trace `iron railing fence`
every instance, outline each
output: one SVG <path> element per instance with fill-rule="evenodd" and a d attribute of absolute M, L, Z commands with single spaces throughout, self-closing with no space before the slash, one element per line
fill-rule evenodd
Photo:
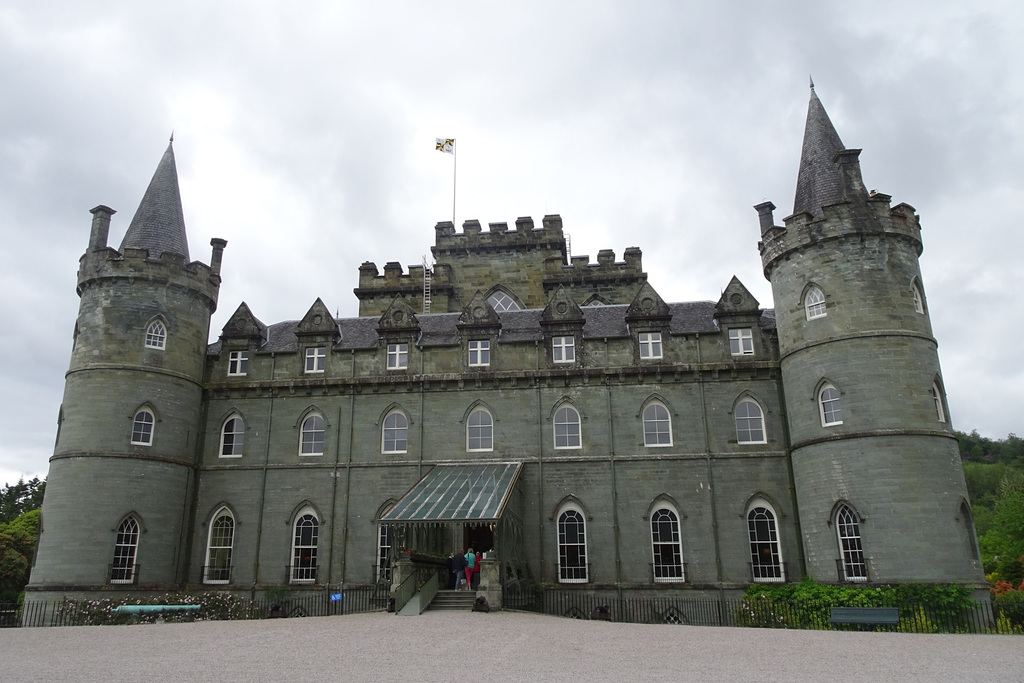
<path fill-rule="evenodd" d="M 503 590 L 503 603 L 506 608 L 539 611 L 550 615 L 584 619 L 606 619 L 628 623 L 659 623 L 693 625 L 824 630 L 855 630 L 864 626 L 829 624 L 831 603 L 778 601 L 767 598 L 665 597 L 618 597 L 611 591 L 604 593 L 588 590 L 510 585 Z M 895 627 L 881 626 L 867 628 L 912 633 L 1024 633 L 1024 627 L 1018 615 L 1006 613 L 989 603 L 952 607 L 908 603 L 894 606 L 900 608 L 900 621 Z M 607 617 L 602 611 L 607 606 Z"/>
<path fill-rule="evenodd" d="M 154 621 L 233 620 L 264 619 L 270 617 L 272 606 L 281 606 L 281 616 L 293 617 L 342 615 L 384 610 L 388 602 L 390 587 L 374 584 L 291 594 L 271 599 L 251 599 L 222 594 L 178 594 L 173 603 L 165 596 L 160 604 L 200 604 L 203 608 L 197 612 L 169 612 L 164 614 L 128 615 L 113 613 L 113 608 L 122 603 L 135 604 L 134 600 L 101 600 L 27 601 L 23 604 L 0 604 L 0 627 L 30 627 L 122 624 Z M 331 596 L 341 593 L 341 600 L 332 600 Z"/>

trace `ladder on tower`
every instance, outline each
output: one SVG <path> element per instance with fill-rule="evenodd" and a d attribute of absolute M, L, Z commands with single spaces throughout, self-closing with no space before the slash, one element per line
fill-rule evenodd
<path fill-rule="evenodd" d="M 422 257 L 423 275 L 423 314 L 430 314 L 431 304 L 431 291 L 432 269 L 425 256 Z"/>

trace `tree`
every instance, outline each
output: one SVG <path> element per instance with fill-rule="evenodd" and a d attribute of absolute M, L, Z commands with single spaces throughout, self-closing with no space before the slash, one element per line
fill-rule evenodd
<path fill-rule="evenodd" d="M 36 509 L 24 513 L 9 523 L 0 524 L 0 602 L 15 600 L 27 584 L 38 533 L 40 510 Z"/>
<path fill-rule="evenodd" d="M 8 523 L 24 513 L 36 509 L 41 508 L 45 486 L 45 481 L 35 478 L 27 482 L 22 478 L 14 485 L 6 484 L 0 491 L 0 524 Z"/>

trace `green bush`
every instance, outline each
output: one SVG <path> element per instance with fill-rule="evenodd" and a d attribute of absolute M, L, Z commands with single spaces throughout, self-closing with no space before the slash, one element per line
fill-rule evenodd
<path fill-rule="evenodd" d="M 1024 629 L 1024 591 L 1009 591 L 994 598 L 994 605 L 998 615 L 1008 620 L 1009 624 L 1015 629 Z"/>

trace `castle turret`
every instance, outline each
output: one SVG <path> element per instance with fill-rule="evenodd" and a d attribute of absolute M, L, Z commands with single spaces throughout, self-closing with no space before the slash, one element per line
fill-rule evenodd
<path fill-rule="evenodd" d="M 28 589 L 40 593 L 87 591 L 102 588 L 168 589 L 182 583 L 186 528 L 183 510 L 188 510 L 196 461 L 201 409 L 201 386 L 211 316 L 216 307 L 223 240 L 213 239 L 212 265 L 190 262 L 172 145 L 168 146 L 118 251 L 106 245 L 112 209 L 95 207 L 88 248 L 80 261 L 77 290 L 81 299 L 54 453 L 50 461 L 38 553 Z"/>
<path fill-rule="evenodd" d="M 795 485 L 808 574 L 818 581 L 919 581 L 981 583 L 983 578 L 957 444 L 949 421 L 935 339 L 932 334 L 918 259 L 923 247 L 916 210 L 904 203 L 891 208 L 889 196 L 864 189 L 857 150 L 845 148 L 812 86 L 793 213 L 775 227 L 770 202 L 758 205 L 762 240 L 760 247 L 764 271 L 773 288 Z"/>

